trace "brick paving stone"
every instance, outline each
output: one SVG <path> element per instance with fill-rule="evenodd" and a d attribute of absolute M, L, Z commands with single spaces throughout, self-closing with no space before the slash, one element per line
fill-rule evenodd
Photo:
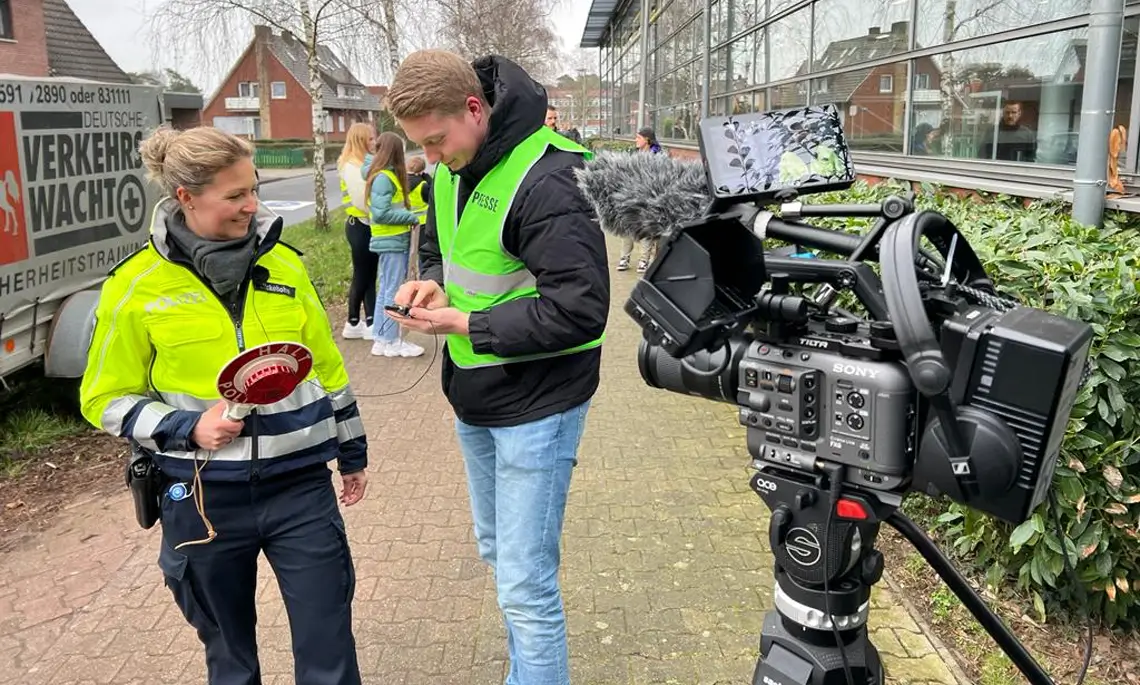
<path fill-rule="evenodd" d="M 603 358 L 603 381 L 592 405 L 568 504 L 562 569 L 574 682 L 586 685 L 661 683 L 749 683 L 754 666 L 764 612 L 772 607 L 773 578 L 767 540 L 767 510 L 749 488 L 744 433 L 731 406 L 648 388 L 635 365 L 640 332 L 621 310 L 636 275 L 614 274 L 614 299 Z M 454 438 L 454 417 L 440 392 L 437 367 L 410 390 L 431 359 L 434 343 L 420 336 L 428 354 L 415 360 L 371 358 L 366 341 L 341 341 L 372 446 L 369 491 L 363 503 L 344 511 L 357 573 L 354 615 L 361 668 L 368 684 L 496 685 L 505 675 L 505 637 L 489 572 L 476 558 L 461 457 Z M 0 559 L 0 685 L 64 685 L 204 682 L 205 663 L 198 641 L 171 600 L 155 562 L 161 533 L 137 529 L 127 493 L 119 491 L 71 503 L 48 531 Z M 960 685 L 912 617 L 884 585 L 876 588 L 870 628 L 890 670 L 888 683 Z M 264 558 L 259 567 L 259 636 L 265 685 L 293 684 L 288 624 L 276 583 Z"/>

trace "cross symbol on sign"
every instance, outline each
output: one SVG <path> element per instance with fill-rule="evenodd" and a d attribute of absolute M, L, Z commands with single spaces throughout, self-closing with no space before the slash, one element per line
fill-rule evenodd
<path fill-rule="evenodd" d="M 122 203 L 123 207 L 128 213 L 128 220 L 131 224 L 135 222 L 141 202 L 138 198 L 133 185 L 129 185 L 125 191 L 125 199 Z"/>

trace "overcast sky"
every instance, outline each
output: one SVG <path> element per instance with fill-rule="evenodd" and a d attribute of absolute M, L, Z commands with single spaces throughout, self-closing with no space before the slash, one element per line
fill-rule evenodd
<path fill-rule="evenodd" d="M 147 27 L 149 14 L 161 4 L 161 0 L 66 0 L 73 10 L 122 69 L 129 71 L 143 71 L 155 68 L 172 67 L 184 72 L 205 89 L 213 88 L 216 83 L 205 83 L 205 78 L 196 74 L 193 66 L 168 63 L 155 64 L 153 45 Z M 564 50 L 578 46 L 591 0 L 561 0 L 555 21 Z M 359 72 L 358 78 L 369 84 L 375 81 L 374 75 Z M 214 78 L 220 78 L 228 68 L 220 74 Z M 249 32 L 252 39 L 252 22 Z"/>

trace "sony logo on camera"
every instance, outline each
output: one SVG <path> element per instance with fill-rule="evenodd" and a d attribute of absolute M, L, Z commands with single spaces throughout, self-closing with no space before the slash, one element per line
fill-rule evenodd
<path fill-rule="evenodd" d="M 842 362 L 835 362 L 832 368 L 833 372 L 855 377 L 874 379 L 878 376 L 879 370 L 863 366 Z"/>

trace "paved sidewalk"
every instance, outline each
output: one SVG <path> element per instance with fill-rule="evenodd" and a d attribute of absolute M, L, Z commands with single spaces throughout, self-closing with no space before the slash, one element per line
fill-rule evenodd
<path fill-rule="evenodd" d="M 647 388 L 638 374 L 635 358 L 639 332 L 621 308 L 636 275 L 614 275 L 614 297 L 601 386 L 589 416 L 567 514 L 563 573 L 575 685 L 674 683 L 750 683 L 764 611 L 772 606 L 771 558 L 767 548 L 767 510 L 749 489 L 744 435 L 731 406 Z M 395 396 L 360 399 L 372 446 L 371 484 L 366 500 L 345 513 L 358 579 L 354 604 L 361 665 L 368 685 L 433 684 L 494 685 L 504 677 L 505 644 L 490 577 L 475 555 L 461 461 L 453 434 L 453 416 L 439 391 L 438 370 L 433 368 L 414 390 Z M 125 491 L 74 502 L 36 543 L 0 558 L 0 683 L 26 685 L 204 683 L 204 659 L 199 643 L 171 600 L 156 564 L 159 531 L 138 529 Z M 874 598 L 873 637 L 895 683 L 960 685 L 904 608 L 884 589 Z M 263 562 L 259 594 L 261 659 L 266 685 L 293 684 L 288 626 L 276 584 Z M 412 385 L 432 356 L 430 339 L 426 356 L 417 360 L 372 359 L 363 341 L 342 342 L 358 395 L 393 393 Z"/>

